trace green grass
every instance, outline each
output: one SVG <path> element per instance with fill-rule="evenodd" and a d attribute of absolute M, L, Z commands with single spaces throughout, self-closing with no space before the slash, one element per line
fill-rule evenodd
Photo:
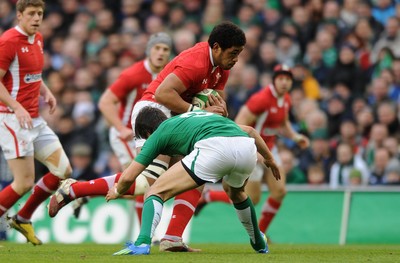
<path fill-rule="evenodd" d="M 79 244 L 47 244 L 35 247 L 29 244 L 22 244 L 7 242 L 0 242 L 0 262 L 8 262 L 17 263 L 21 262 L 40 263 L 48 262 L 59 263 L 69 262 L 73 263 L 86 262 L 84 263 L 113 262 L 139 262 L 141 263 L 152 262 L 162 263 L 167 262 L 182 263 L 201 262 L 228 262 L 280 262 L 278 263 L 291 262 L 299 263 L 306 262 L 337 262 L 341 263 L 354 262 L 400 262 L 400 246 L 392 245 L 348 245 L 344 246 L 334 245 L 290 245 L 274 244 L 270 245 L 270 253 L 266 255 L 256 253 L 251 250 L 250 245 L 240 244 L 191 244 L 197 248 L 201 248 L 203 251 L 199 253 L 160 253 L 157 246 L 152 247 L 151 255 L 147 256 L 112 256 L 110 255 L 123 247 L 119 245 Z"/>

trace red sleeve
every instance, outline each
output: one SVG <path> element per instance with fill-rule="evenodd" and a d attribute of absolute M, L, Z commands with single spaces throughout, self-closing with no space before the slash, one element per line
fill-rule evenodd
<path fill-rule="evenodd" d="M 264 89 L 254 94 L 247 100 L 246 105 L 251 112 L 255 115 L 259 115 L 266 111 L 266 110 L 268 107 L 268 101 L 266 93 Z"/>
<path fill-rule="evenodd" d="M 129 67 L 128 69 L 122 72 L 117 79 L 109 88 L 117 97 L 120 101 L 124 100 L 126 97 L 134 88 L 136 86 L 134 80 L 135 78 L 130 74 L 129 73 Z"/>
<path fill-rule="evenodd" d="M 15 44 L 10 41 L 7 41 L 0 39 L 0 68 L 8 72 L 10 65 L 15 57 Z"/>

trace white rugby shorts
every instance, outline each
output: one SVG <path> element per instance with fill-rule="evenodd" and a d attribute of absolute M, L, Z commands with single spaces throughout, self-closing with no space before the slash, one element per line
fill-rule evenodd
<path fill-rule="evenodd" d="M 57 136 L 47 125 L 44 119 L 40 117 L 32 119 L 33 125 L 33 129 L 27 129 L 21 128 L 15 114 L 5 113 L 0 113 L 0 145 L 6 159 L 13 159 L 25 156 L 34 156 L 39 160 L 44 160 L 53 152 L 62 147 Z"/>
<path fill-rule="evenodd" d="M 119 132 L 113 127 L 111 127 L 109 131 L 109 139 L 110 145 L 112 149 L 119 161 L 119 162 L 122 166 L 126 166 L 128 164 L 133 160 L 136 155 L 136 151 L 135 140 L 133 139 L 129 141 L 125 141 L 119 138 Z"/>
<path fill-rule="evenodd" d="M 257 159 L 257 151 L 254 140 L 253 138 L 243 137 L 214 137 L 202 140 L 196 143 L 193 151 L 182 159 L 185 168 L 196 182 L 200 184 L 206 182 L 216 183 L 222 179 L 230 186 L 236 188 L 242 187 L 247 179 L 255 168 Z"/>

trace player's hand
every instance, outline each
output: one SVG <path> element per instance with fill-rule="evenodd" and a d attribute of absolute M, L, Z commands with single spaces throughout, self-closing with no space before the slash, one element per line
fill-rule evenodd
<path fill-rule="evenodd" d="M 127 127 L 123 127 L 119 132 L 119 133 L 118 137 L 122 140 L 125 141 L 129 141 L 133 140 L 134 136 L 134 134 L 133 130 Z"/>
<path fill-rule="evenodd" d="M 32 129 L 33 127 L 32 119 L 30 116 L 30 115 L 22 105 L 19 105 L 14 111 L 16 117 L 19 123 L 21 128 L 26 129 Z"/>
<path fill-rule="evenodd" d="M 218 106 L 223 108 L 224 110 L 224 114 L 221 114 L 226 117 L 228 116 L 227 106 L 226 103 L 222 97 L 220 96 L 216 96 L 211 94 L 211 95 L 208 96 L 208 99 L 206 103 L 206 107 L 211 106 Z"/>
<path fill-rule="evenodd" d="M 219 106 L 206 106 L 204 110 L 210 112 L 218 114 L 222 116 L 225 116 L 225 109 L 223 107 Z"/>
<path fill-rule="evenodd" d="M 267 167 L 271 169 L 272 173 L 276 180 L 280 180 L 281 178 L 280 171 L 278 167 L 273 159 L 264 159 L 264 163 Z"/>
<path fill-rule="evenodd" d="M 116 188 L 117 184 L 116 184 L 111 188 L 110 188 L 105 198 L 107 202 L 111 200 L 113 200 L 118 198 L 121 196 L 117 193 L 116 189 L 118 188 Z"/>
<path fill-rule="evenodd" d="M 48 91 L 44 94 L 43 95 L 44 101 L 48 104 L 50 108 L 49 110 L 50 114 L 52 114 L 54 113 L 56 109 L 57 103 L 56 99 L 50 91 Z"/>
<path fill-rule="evenodd" d="M 309 138 L 301 134 L 299 134 L 297 135 L 296 136 L 294 140 L 301 149 L 305 149 L 309 147 L 310 143 Z"/>

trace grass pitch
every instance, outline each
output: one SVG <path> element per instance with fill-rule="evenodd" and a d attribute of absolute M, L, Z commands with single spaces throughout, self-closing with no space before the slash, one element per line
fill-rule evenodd
<path fill-rule="evenodd" d="M 7 242 L 0 242 L 0 262 L 20 263 L 18 262 L 43 263 L 47 262 L 62 263 L 67 262 L 76 263 L 83 262 L 87 263 L 112 262 L 138 262 L 142 263 L 151 262 L 163 263 L 168 262 L 180 263 L 203 262 L 273 262 L 285 263 L 286 262 L 294 263 L 311 262 L 338 262 L 342 263 L 353 262 L 400 262 L 400 245 L 348 245 L 344 246 L 334 245 L 292 245 L 274 244 L 270 245 L 270 253 L 266 255 L 253 252 L 250 245 L 242 244 L 190 244 L 194 247 L 203 249 L 201 253 L 160 253 L 157 246 L 153 246 L 151 250 L 151 255 L 145 256 L 112 256 L 112 254 L 122 248 L 122 245 L 84 244 L 47 244 L 35 247 L 29 244 L 22 244 Z"/>

